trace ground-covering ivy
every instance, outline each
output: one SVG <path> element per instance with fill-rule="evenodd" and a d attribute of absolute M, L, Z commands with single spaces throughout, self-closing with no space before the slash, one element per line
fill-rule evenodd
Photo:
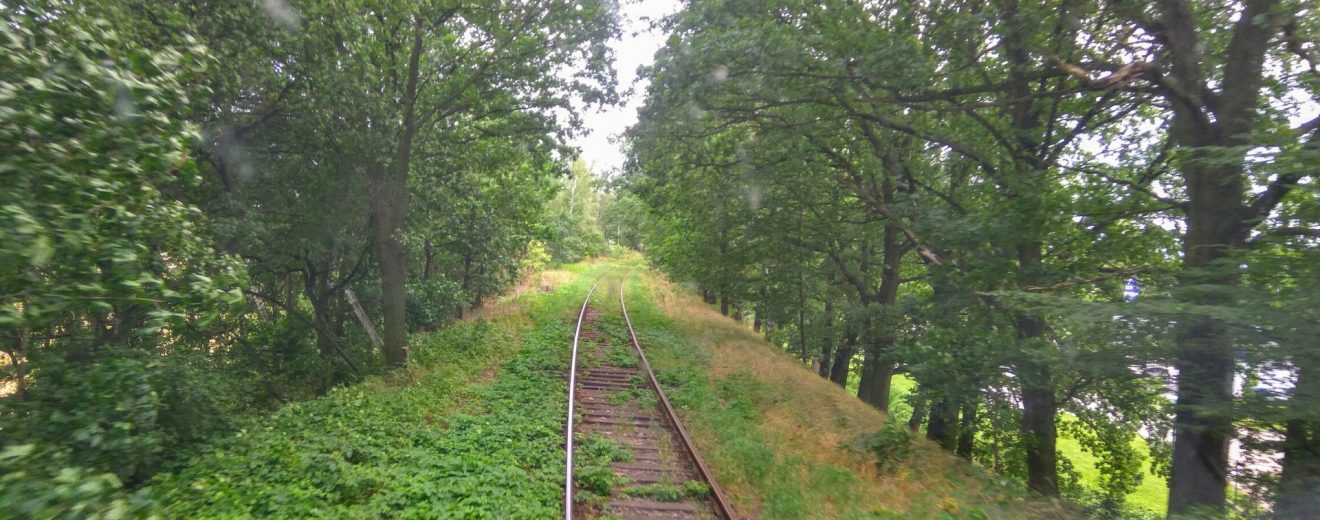
<path fill-rule="evenodd" d="M 562 422 L 566 396 L 565 373 L 572 327 L 569 317 L 594 273 L 587 273 L 553 293 L 527 297 L 528 319 L 518 316 L 462 323 L 438 333 L 414 339 L 415 358 L 422 367 L 412 372 L 413 381 L 380 382 L 339 389 L 321 400 L 291 405 L 234 436 L 214 444 L 185 471 L 158 479 L 152 489 L 168 517 L 367 518 L 548 518 L 560 514 L 564 465 Z"/>

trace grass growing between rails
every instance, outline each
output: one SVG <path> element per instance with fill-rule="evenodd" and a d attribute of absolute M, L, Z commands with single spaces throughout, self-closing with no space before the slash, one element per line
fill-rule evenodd
<path fill-rule="evenodd" d="M 215 443 L 185 471 L 158 479 L 151 490 L 165 517 L 376 518 L 548 518 L 560 515 L 564 466 L 563 413 L 566 403 L 567 340 L 583 294 L 605 265 L 571 265 L 574 276 L 556 276 L 565 283 L 553 292 L 526 291 L 483 312 L 484 316 L 432 334 L 413 338 L 415 367 L 390 379 L 339 389 L 319 400 L 291 405 L 234 436 Z"/>
<path fill-rule="evenodd" d="M 649 273 L 634 276 L 627 288 L 630 315 L 660 381 L 720 483 L 743 515 L 767 519 L 825 518 L 854 519 L 932 518 L 959 519 L 1074 518 L 1076 514 L 1057 504 L 1027 500 L 999 480 L 922 440 L 914 440 L 885 455 L 894 459 L 884 469 L 877 466 L 876 439 L 884 439 L 885 416 L 823 379 L 733 320 L 725 318 L 692 295 Z"/>

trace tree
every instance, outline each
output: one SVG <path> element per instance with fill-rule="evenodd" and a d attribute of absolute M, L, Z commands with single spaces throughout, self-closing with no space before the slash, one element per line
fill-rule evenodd
<path fill-rule="evenodd" d="M 815 250 L 837 275 L 795 285 L 822 299 L 845 289 L 885 310 L 861 314 L 909 327 L 919 347 L 891 354 L 922 383 L 922 395 L 931 399 L 931 436 L 970 454 L 979 400 L 1022 402 L 1018 436 L 1029 489 L 1048 496 L 1062 491 L 1055 442 L 1062 409 L 1085 423 L 1085 432 L 1069 426 L 1112 462 L 1111 497 L 1130 483 L 1131 456 L 1118 440 L 1149 418 L 1157 431 L 1164 420 L 1151 393 L 1152 372 L 1097 368 L 1163 362 L 1170 354 L 1158 340 L 1176 323 L 1185 332 L 1171 358 L 1181 374 L 1179 430 L 1171 513 L 1183 512 L 1218 485 L 1191 477 L 1187 453 L 1221 454 L 1234 424 L 1227 387 L 1234 372 L 1229 354 L 1247 329 L 1267 323 L 1225 322 L 1221 313 L 1243 311 L 1231 294 L 1249 237 L 1279 223 L 1272 209 L 1311 172 L 1273 166 L 1305 144 L 1318 126 L 1312 121 L 1291 129 L 1281 126 L 1284 97 L 1309 91 L 1301 78 L 1315 74 L 1305 6 L 1286 3 L 1163 4 L 1149 8 L 1132 4 L 1000 2 L 957 2 L 928 6 L 836 2 L 810 7 L 728 1 L 692 3 L 665 24 L 674 33 L 651 72 L 652 85 L 641 121 L 632 131 L 636 190 L 659 213 L 686 212 L 712 204 L 700 196 L 656 195 L 651 187 L 747 169 L 760 187 L 829 194 L 833 208 L 856 201 L 864 213 L 843 217 L 767 195 L 770 206 L 743 217 L 770 223 L 764 231 L 751 225 L 721 243 L 775 244 L 756 251 Z M 1152 304 L 1117 311 L 1117 283 L 1140 274 L 1151 284 Z M 1058 309 L 1083 308 L 1116 318 L 1126 329 L 1079 323 Z M 797 310 L 798 349 L 805 351 L 809 295 L 803 290 L 794 303 L 775 303 Z M 886 375 L 879 347 L 863 363 L 864 390 L 868 374 Z M 892 344 L 893 325 L 863 327 L 876 345 Z M 725 258 L 722 249 L 693 244 L 682 258 Z M 692 227 L 668 227 L 652 242 L 679 241 Z M 1156 302 L 1173 284 L 1172 272 L 1180 272 L 1179 302 Z M 895 306 L 907 294 L 954 306 Z M 995 332 L 963 335 L 947 331 L 975 322 Z M 1235 243 L 1208 238 L 1207 229 L 1233 230 Z M 678 275 L 697 278 L 674 258 L 660 256 Z M 1210 451 L 1189 448 L 1205 435 L 1219 439 Z M 1215 356 L 1188 345 L 1213 337 Z M 1105 333 L 1124 337 L 1123 348 L 1106 347 Z M 731 135 L 740 148 L 712 155 Z M 761 293 L 747 292 L 757 309 L 766 306 Z M 910 273 L 887 284 L 880 274 Z M 1206 199 L 1231 187 L 1236 196 Z M 846 358 L 826 341 L 820 350 Z M 996 405 L 996 414 L 1012 416 L 1016 411 Z M 1226 477 L 1226 463 L 1210 470 Z M 1205 270 L 1221 261 L 1229 270 Z"/>
<path fill-rule="evenodd" d="M 0 169 L 5 180 L 0 191 L 0 226 L 9 231 L 0 249 L 0 332 L 16 384 L 16 393 L 3 399 L 4 444 L 49 442 L 71 451 L 81 464 L 115 472 L 132 483 L 142 481 L 176 447 L 217 430 L 229 405 L 225 386 L 195 375 L 193 368 L 222 358 L 208 349 L 208 339 L 233 317 L 245 271 L 234 258 L 216 252 L 207 240 L 207 224 L 198 209 L 170 196 L 199 180 L 188 146 L 197 130 L 173 115 L 189 98 L 181 78 L 204 65 L 206 53 L 198 48 L 139 49 L 123 38 L 107 22 L 69 10 L 47 17 L 45 10 L 0 9 L 0 69 L 7 71 L 0 83 Z M 192 384 L 212 394 L 189 392 Z"/>
<path fill-rule="evenodd" d="M 1180 204 L 1188 227 L 1183 239 L 1182 301 L 1195 305 L 1234 306 L 1233 288 L 1241 278 L 1233 267 L 1251 235 L 1306 174 L 1302 172 L 1279 173 L 1258 195 L 1248 191 L 1247 151 L 1268 121 L 1260 109 L 1272 94 L 1268 83 L 1295 84 L 1286 72 L 1268 73 L 1266 63 L 1273 53 L 1285 61 L 1293 59 L 1290 38 L 1274 39 L 1307 13 L 1303 6 L 1267 0 L 1229 4 L 1240 11 L 1235 21 L 1200 15 L 1210 10 L 1187 2 L 1169 1 L 1147 8 L 1122 3 L 1115 8 L 1130 24 L 1126 30 L 1144 33 L 1154 40 L 1139 50 L 1154 61 L 1132 63 L 1135 76 L 1147 79 L 1170 108 L 1172 119 L 1166 131 L 1187 200 Z M 1169 515 L 1190 513 L 1200 508 L 1223 509 L 1228 482 L 1228 443 L 1233 434 L 1233 341 L 1224 323 L 1214 317 L 1191 315 L 1181 322 L 1174 361 L 1179 381 Z M 1312 121 L 1291 133 L 1305 137 L 1319 127 Z"/>

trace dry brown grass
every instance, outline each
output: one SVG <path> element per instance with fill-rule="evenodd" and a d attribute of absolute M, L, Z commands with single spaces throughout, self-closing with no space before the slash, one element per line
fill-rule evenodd
<path fill-rule="evenodd" d="M 787 353 L 767 343 L 742 324 L 723 316 L 693 294 L 649 272 L 645 279 L 654 303 L 710 358 L 709 371 L 713 379 L 725 378 L 737 374 L 749 374 L 774 389 L 773 398 L 761 406 L 759 429 L 773 440 L 776 455 L 799 457 L 812 464 L 846 468 L 860 477 L 862 510 L 904 512 L 916 518 L 938 515 L 941 509 L 956 512 L 974 506 L 997 504 L 986 511 L 1012 511 L 991 516 L 1002 518 L 1056 518 L 1073 516 L 1058 505 L 1007 500 L 982 485 L 983 472 L 923 439 L 916 441 L 916 454 L 908 458 L 898 470 L 891 473 L 879 472 L 870 453 L 855 447 L 858 439 L 882 429 L 886 416 L 813 372 Z M 729 490 L 746 514 L 758 513 L 758 491 L 735 482 Z M 710 431 L 693 430 L 697 444 L 718 443 Z M 818 518 L 838 518 L 833 504 L 821 504 Z M 912 502 L 913 497 L 928 497 L 924 506 Z"/>

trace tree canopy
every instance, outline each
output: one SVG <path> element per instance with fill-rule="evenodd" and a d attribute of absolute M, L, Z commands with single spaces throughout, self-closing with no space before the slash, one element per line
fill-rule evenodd
<path fill-rule="evenodd" d="M 1265 295 L 1312 280 L 1316 235 L 1314 167 L 1318 139 L 1314 7 L 1301 2 L 943 2 L 935 4 L 828 2 L 811 5 L 732 1 L 691 2 L 663 23 L 671 36 L 647 73 L 651 83 L 639 123 L 630 130 L 629 186 L 652 210 L 649 245 L 665 270 L 696 283 L 728 313 L 743 318 L 842 386 L 857 371 L 859 397 L 888 411 L 891 378 L 898 373 L 917 382 L 910 423 L 949 449 L 1021 479 L 1031 491 L 1048 496 L 1100 493 L 1099 507 L 1115 511 L 1146 473 L 1130 441 L 1139 434 L 1149 443 L 1150 462 L 1170 481 L 1169 514 L 1250 509 L 1273 498 L 1279 517 L 1300 518 L 1316 507 L 1311 470 L 1264 471 L 1229 457 L 1230 441 L 1246 452 L 1282 459 L 1284 468 L 1314 467 L 1313 407 L 1306 384 L 1313 333 L 1296 328 L 1311 318 L 1285 310 L 1311 307 Z M 1101 460 L 1101 489 L 1083 489 L 1056 445 L 1061 429 Z M 1245 504 L 1229 504 L 1229 488 L 1249 490 Z M 1124 301 L 1124 283 L 1141 285 L 1136 301 Z M 1268 318 L 1254 310 L 1279 309 Z"/>
<path fill-rule="evenodd" d="M 646 82 L 637 120 L 621 139 L 627 162 L 620 171 L 597 171 L 570 145 L 588 109 L 626 100 L 613 66 L 623 4 L 610 0 L 340 1 L 35 0 L 0 4 L 0 379 L 0 511 L 22 517 L 146 515 L 152 483 L 255 415 L 373 377 L 411 378 L 410 345 L 446 328 L 545 266 L 634 250 L 732 317 L 892 419 L 872 448 L 915 432 L 1039 497 L 1068 499 L 1098 517 L 1314 518 L 1320 511 L 1320 57 L 1320 13 L 1310 0 L 1023 1 L 690 0 L 654 24 L 668 39 L 641 75 Z M 1139 511 L 1128 498 L 1151 478 L 1168 485 L 1162 511 Z"/>

